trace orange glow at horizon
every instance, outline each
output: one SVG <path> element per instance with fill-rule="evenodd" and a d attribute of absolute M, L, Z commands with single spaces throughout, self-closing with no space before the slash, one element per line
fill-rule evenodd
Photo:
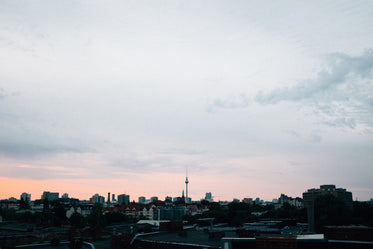
<path fill-rule="evenodd" d="M 157 196 L 161 199 L 168 195 L 171 196 L 181 195 L 181 192 L 184 187 L 183 182 L 184 179 L 170 174 L 159 174 L 156 179 L 154 176 L 136 176 L 137 180 L 131 179 L 61 179 L 41 180 L 21 179 L 0 177 L 0 199 L 6 199 L 12 197 L 19 199 L 20 196 L 23 192 L 30 193 L 32 200 L 39 199 L 44 191 L 57 192 L 61 195 L 68 192 L 70 198 L 78 198 L 82 200 L 87 200 L 93 195 L 97 193 L 107 198 L 107 193 L 109 192 L 116 195 L 121 194 L 129 194 L 131 200 L 137 200 L 137 197 L 142 196 L 149 198 L 152 196 Z M 179 185 L 180 193 L 171 191 L 170 185 L 172 186 Z M 163 180 L 156 180 L 159 179 L 167 179 L 167 181 Z"/>

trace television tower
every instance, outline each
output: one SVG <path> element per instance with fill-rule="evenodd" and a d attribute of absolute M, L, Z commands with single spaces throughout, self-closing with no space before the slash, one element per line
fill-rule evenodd
<path fill-rule="evenodd" d="M 188 169 L 186 169 L 186 178 L 185 182 L 186 186 L 186 191 L 185 204 L 187 204 L 189 200 L 188 197 L 188 182 L 189 184 L 188 177 Z"/>

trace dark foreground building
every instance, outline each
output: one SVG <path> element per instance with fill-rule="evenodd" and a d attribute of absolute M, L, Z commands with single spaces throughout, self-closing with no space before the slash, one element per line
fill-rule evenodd
<path fill-rule="evenodd" d="M 335 185 L 321 185 L 319 189 L 308 189 L 306 193 L 305 191 L 303 194 L 303 201 L 304 205 L 307 209 L 307 214 L 309 227 L 309 231 L 311 232 L 315 232 L 315 221 L 314 206 L 315 200 L 319 197 L 323 195 L 332 195 L 343 200 L 346 206 L 347 207 L 351 209 L 353 208 L 353 204 L 352 193 L 342 188 L 338 188 L 337 189 Z"/>
<path fill-rule="evenodd" d="M 160 249 L 214 249 L 220 248 L 225 249 L 298 249 L 373 249 L 373 242 L 365 241 L 341 240 L 336 240 L 324 238 L 324 236 L 319 234 L 309 235 L 302 235 L 295 237 L 268 237 L 246 238 L 238 238 L 233 231 L 212 231 L 214 232 L 192 228 L 181 231 L 165 231 L 139 235 L 134 238 L 131 243 L 131 248 L 136 249 L 145 249 L 149 248 Z"/>

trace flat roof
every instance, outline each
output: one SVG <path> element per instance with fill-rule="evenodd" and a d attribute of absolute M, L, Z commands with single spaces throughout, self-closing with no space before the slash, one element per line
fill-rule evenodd
<path fill-rule="evenodd" d="M 187 233 L 183 235 L 179 235 L 178 232 L 158 232 L 147 234 L 143 234 L 138 236 L 137 240 L 152 241 L 166 242 L 170 242 L 186 244 L 203 245 L 210 246 L 214 246 L 221 247 L 221 237 L 209 238 L 209 233 L 207 232 L 191 229 L 189 230 L 183 230 Z M 221 232 L 226 236 L 237 236 L 235 232 Z M 213 231 L 218 233 L 220 231 Z"/>

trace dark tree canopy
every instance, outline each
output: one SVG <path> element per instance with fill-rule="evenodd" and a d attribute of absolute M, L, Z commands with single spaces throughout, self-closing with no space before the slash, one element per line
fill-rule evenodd
<path fill-rule="evenodd" d="M 20 201 L 19 200 L 19 205 L 20 209 L 24 210 L 26 209 L 30 209 L 30 205 L 28 200 L 24 200 L 22 197 Z"/>
<path fill-rule="evenodd" d="M 86 224 L 86 220 L 82 214 L 76 212 L 71 215 L 70 220 L 71 225 L 77 228 L 83 228 Z"/>

